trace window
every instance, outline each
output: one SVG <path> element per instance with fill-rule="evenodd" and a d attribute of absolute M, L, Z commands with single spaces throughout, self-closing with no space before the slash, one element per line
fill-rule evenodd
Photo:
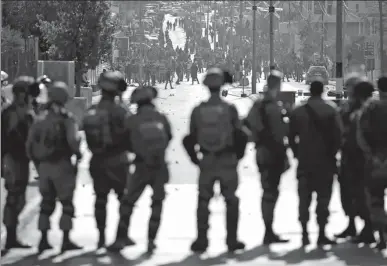
<path fill-rule="evenodd" d="M 327 3 L 327 13 L 330 15 L 334 14 L 333 13 L 333 0 L 328 0 Z"/>
<path fill-rule="evenodd" d="M 314 1 L 314 14 L 319 15 L 321 15 L 323 11 L 322 10 L 324 3 L 324 1 Z"/>
<path fill-rule="evenodd" d="M 371 30 L 371 34 L 377 34 L 377 23 L 376 19 L 372 19 Z"/>

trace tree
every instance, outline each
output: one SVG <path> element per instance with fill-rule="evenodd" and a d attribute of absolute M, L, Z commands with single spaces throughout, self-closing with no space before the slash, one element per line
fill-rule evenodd
<path fill-rule="evenodd" d="M 2 27 L 1 36 L 1 51 L 2 53 L 6 53 L 17 50 L 23 50 L 24 48 L 24 41 L 19 31 L 11 29 L 10 26 L 5 26 L 7 27 Z"/>
<path fill-rule="evenodd" d="M 304 68 L 308 68 L 311 63 L 313 60 L 313 56 L 316 51 L 320 51 L 319 50 L 321 42 L 321 36 L 320 31 L 317 26 L 316 24 L 311 23 L 311 19 L 309 16 L 306 20 L 302 21 L 301 26 L 299 33 L 300 39 L 302 43 L 301 53 L 303 58 Z"/>
<path fill-rule="evenodd" d="M 117 25 L 116 18 L 111 16 L 109 3 L 105 1 L 75 1 L 70 4 L 66 1 L 48 1 L 49 8 L 56 9 L 57 18 L 54 20 L 46 20 L 43 16 L 39 16 L 39 27 L 44 38 L 51 44 L 50 51 L 51 59 L 75 61 L 76 79 L 76 96 L 80 96 L 80 89 L 83 72 L 89 68 L 94 68 L 98 65 L 100 61 L 107 60 L 111 55 L 113 36 Z"/>

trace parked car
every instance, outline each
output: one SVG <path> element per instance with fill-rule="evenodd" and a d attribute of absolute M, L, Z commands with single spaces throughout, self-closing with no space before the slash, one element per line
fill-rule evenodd
<path fill-rule="evenodd" d="M 324 83 L 324 85 L 328 85 L 329 83 L 329 74 L 327 70 L 324 66 L 311 66 L 306 74 L 305 80 L 306 84 L 310 84 L 316 77 L 319 77 L 323 79 Z"/>

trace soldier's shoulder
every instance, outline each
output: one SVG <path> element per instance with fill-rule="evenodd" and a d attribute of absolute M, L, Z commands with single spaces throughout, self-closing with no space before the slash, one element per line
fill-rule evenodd
<path fill-rule="evenodd" d="M 338 110 L 338 105 L 333 101 L 329 100 L 325 100 L 326 105 L 330 107 L 335 110 Z"/>

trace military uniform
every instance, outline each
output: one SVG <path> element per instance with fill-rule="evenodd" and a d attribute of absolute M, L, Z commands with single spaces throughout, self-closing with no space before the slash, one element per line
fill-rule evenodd
<path fill-rule="evenodd" d="M 368 202 L 371 213 L 371 218 L 375 231 L 379 231 L 379 241 L 378 246 L 381 250 L 386 248 L 386 243 L 384 237 L 385 230 L 387 222 L 387 215 L 384 208 L 385 204 L 385 190 L 387 186 L 386 167 L 381 167 L 387 163 L 387 143 L 386 138 L 387 128 L 385 123 L 381 123 L 380 121 L 384 121 L 387 115 L 387 103 L 386 96 L 387 90 L 386 85 L 379 81 L 379 90 L 381 95 L 380 100 L 375 101 L 371 101 L 365 106 L 359 119 L 359 126 L 362 138 L 358 138 L 359 143 L 365 153 L 367 160 L 367 169 L 366 173 L 368 178 L 367 182 Z M 374 163 L 377 158 L 380 162 L 380 166 Z M 386 84 L 386 78 L 384 77 L 384 81 Z"/>
<path fill-rule="evenodd" d="M 137 88 L 133 93 L 131 98 L 132 102 L 138 104 L 138 109 L 137 113 L 127 119 L 126 124 L 128 135 L 131 140 L 131 146 L 130 151 L 136 155 L 134 162 L 135 167 L 135 171 L 128 181 L 121 205 L 120 212 L 120 220 L 117 233 L 117 238 L 115 242 L 110 248 L 112 250 L 119 250 L 128 245 L 134 244 L 133 240 L 128 238 L 127 233 L 135 204 L 146 187 L 150 186 L 153 191 L 151 210 L 152 208 L 148 229 L 148 252 L 152 252 L 156 247 L 154 243 L 156 238 L 160 223 L 163 203 L 165 196 L 165 185 L 169 179 L 169 174 L 167 165 L 165 161 L 165 151 L 172 137 L 170 124 L 166 117 L 157 111 L 151 102 L 158 93 L 153 93 L 156 89 L 149 87 Z M 141 94 L 145 94 L 145 99 L 141 98 Z"/>
<path fill-rule="evenodd" d="M 39 115 L 31 128 L 27 143 L 27 152 L 30 158 L 37 163 L 39 176 L 39 188 L 42 198 L 38 227 L 42 234 L 42 238 L 39 245 L 39 252 L 53 248 L 48 244 L 47 233 L 50 228 L 50 217 L 54 212 L 56 205 L 56 198 L 62 203 L 62 216 L 60 220 L 60 229 L 64 231 L 64 236 L 62 246 L 62 251 L 71 250 L 81 248 L 73 244 L 69 239 L 69 233 L 72 228 L 72 219 L 74 215 L 73 195 L 75 188 L 77 167 L 72 164 L 71 159 L 72 155 L 77 155 L 78 159 L 81 157 L 79 147 L 80 143 L 80 139 L 78 135 L 78 128 L 74 118 L 63 106 L 69 99 L 67 85 L 62 82 L 55 82 L 48 90 L 49 103 L 46 109 Z"/>
<path fill-rule="evenodd" d="M 343 105 L 340 112 L 344 128 L 343 141 L 341 149 L 341 156 L 340 171 L 338 176 L 338 180 L 340 184 L 340 191 L 342 206 L 345 213 L 349 218 L 349 224 L 347 229 L 335 237 L 344 238 L 357 235 L 356 228 L 354 221 L 356 216 L 360 216 L 365 221 L 367 225 L 363 230 L 361 238 L 368 238 L 367 242 L 375 240 L 369 228 L 365 228 L 369 225 L 370 215 L 368 207 L 366 203 L 365 176 L 365 165 L 366 161 L 363 152 L 357 143 L 357 113 L 361 106 L 361 102 L 353 100 Z M 368 231 L 367 236 L 365 236 L 365 231 Z"/>
<path fill-rule="evenodd" d="M 29 93 L 29 87 L 33 85 L 34 79 L 31 77 L 22 76 L 17 79 L 12 88 L 13 98 L 13 102 L 3 109 L 1 115 L 1 144 L 2 162 L 4 170 L 2 174 L 5 180 L 5 187 L 8 192 L 4 209 L 4 213 L 3 222 L 7 229 L 7 239 L 5 249 L 18 248 L 29 248 L 29 246 L 23 244 L 18 241 L 16 234 L 18 222 L 18 218 L 25 205 L 25 195 L 29 179 L 29 165 L 30 161 L 26 153 L 25 147 L 27 140 L 29 131 L 34 119 L 34 114 L 29 104 L 30 98 Z"/>
<path fill-rule="evenodd" d="M 289 130 L 289 143 L 292 149 L 294 155 L 298 160 L 297 176 L 298 180 L 299 208 L 299 217 L 303 230 L 303 245 L 309 245 L 309 239 L 307 229 L 307 224 L 309 220 L 309 210 L 314 190 L 317 194 L 317 205 L 316 209 L 317 217 L 317 222 L 320 229 L 318 243 L 322 245 L 335 243 L 326 237 L 325 230 L 329 215 L 329 207 L 332 191 L 333 180 L 336 169 L 336 161 L 335 157 L 341 143 L 342 125 L 334 103 L 326 102 L 319 97 L 314 96 L 308 99 L 307 104 L 296 108 L 291 114 Z M 315 117 L 312 116 L 311 112 L 315 113 Z M 299 143 L 296 142 L 296 138 L 299 138 Z"/>
<path fill-rule="evenodd" d="M 126 132 L 125 123 L 127 117 L 131 113 L 120 103 L 116 103 L 114 98 L 126 90 L 126 84 L 120 72 L 107 72 L 99 79 L 99 85 L 102 91 L 102 97 L 99 103 L 90 108 L 83 121 L 87 144 L 92 153 L 92 157 L 90 163 L 89 171 L 94 183 L 94 188 L 96 196 L 95 205 L 95 216 L 99 237 L 98 248 L 105 246 L 105 238 L 106 218 L 107 212 L 106 208 L 109 192 L 113 189 L 120 201 L 124 191 L 129 174 L 129 165 L 128 152 L 129 143 Z"/>
<path fill-rule="evenodd" d="M 275 242 L 283 242 L 272 230 L 272 225 L 274 217 L 274 211 L 276 203 L 278 199 L 279 193 L 278 187 L 282 173 L 287 169 L 288 165 L 286 153 L 286 148 L 283 140 L 286 135 L 286 126 L 283 121 L 283 109 L 278 103 L 276 99 L 267 94 L 264 98 L 255 102 L 246 119 L 246 123 L 252 132 L 253 138 L 256 144 L 256 159 L 261 175 L 261 184 L 263 189 L 262 202 L 262 214 L 266 229 L 264 243 L 269 244 Z"/>
<path fill-rule="evenodd" d="M 228 75 L 228 79 L 232 79 L 228 73 L 224 74 L 219 69 L 215 69 L 213 74 L 210 69 L 203 83 L 210 88 L 211 96 L 208 101 L 202 103 L 194 109 L 191 116 L 190 129 L 190 134 L 185 138 L 183 143 L 192 161 L 199 166 L 200 170 L 198 187 L 199 191 L 197 213 L 197 238 L 191 246 L 191 250 L 197 252 L 204 252 L 208 246 L 208 238 L 207 234 L 209 227 L 209 203 L 214 194 L 213 187 L 215 182 L 219 180 L 222 195 L 224 196 L 227 208 L 226 218 L 227 234 L 226 241 L 229 251 L 233 251 L 244 248 L 244 243 L 237 241 L 237 232 L 239 216 L 239 199 L 235 194 L 239 184 L 237 170 L 238 161 L 243 157 L 245 148 L 247 142 L 247 138 L 243 133 L 237 110 L 234 106 L 227 103 L 222 100 L 219 95 L 219 90 L 225 79 L 223 75 Z M 204 157 L 199 161 L 194 148 L 197 143 L 200 147 L 200 151 Z"/>

